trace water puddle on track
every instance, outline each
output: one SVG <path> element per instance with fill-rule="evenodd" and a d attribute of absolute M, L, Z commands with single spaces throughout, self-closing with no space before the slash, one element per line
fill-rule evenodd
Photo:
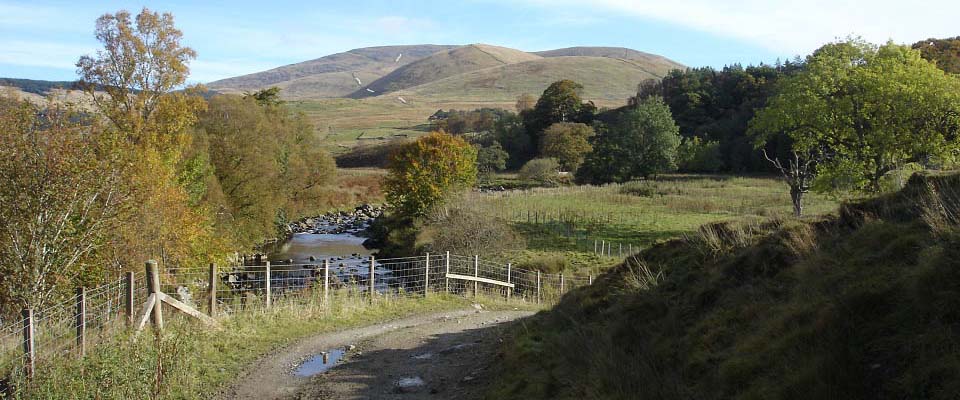
<path fill-rule="evenodd" d="M 343 349 L 334 349 L 326 352 L 322 352 L 307 359 L 294 371 L 294 375 L 300 377 L 310 377 L 324 372 L 335 366 L 338 361 L 344 356 L 345 352 Z"/>

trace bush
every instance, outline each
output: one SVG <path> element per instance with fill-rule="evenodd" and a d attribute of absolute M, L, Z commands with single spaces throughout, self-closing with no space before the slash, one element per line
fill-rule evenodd
<path fill-rule="evenodd" d="M 642 197 L 652 197 L 655 195 L 663 195 L 664 193 L 660 191 L 656 184 L 649 181 L 632 181 L 622 185 L 620 189 L 620 193 Z"/>
<path fill-rule="evenodd" d="M 712 173 L 721 170 L 724 166 L 721 153 L 720 144 L 718 141 L 703 141 L 698 137 L 694 137 L 684 139 L 677 151 L 677 162 L 679 170 L 686 172 L 701 172 Z"/>
<path fill-rule="evenodd" d="M 534 159 L 526 163 L 520 170 L 518 175 L 522 180 L 530 182 L 536 182 L 540 184 L 551 186 L 559 184 L 561 180 L 559 172 L 559 164 L 556 159 L 550 158 Z"/>
<path fill-rule="evenodd" d="M 424 226 L 417 235 L 417 245 L 421 253 L 426 252 L 436 253 L 449 251 L 453 254 L 459 254 L 500 257 L 507 252 L 521 249 L 525 247 L 525 241 L 505 221 L 495 218 L 490 218 L 466 202 L 458 201 L 449 205 L 435 209 L 428 217 Z"/>

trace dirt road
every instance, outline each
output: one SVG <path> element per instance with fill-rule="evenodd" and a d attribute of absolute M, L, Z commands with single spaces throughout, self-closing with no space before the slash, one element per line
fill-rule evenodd
<path fill-rule="evenodd" d="M 306 339 L 262 359 L 250 368 L 247 375 L 237 380 L 234 386 L 221 395 L 223 399 L 478 399 L 486 383 L 488 368 L 494 359 L 501 332 L 506 323 L 533 314 L 525 311 L 488 311 L 465 310 L 419 316 L 372 326 L 320 335 Z M 328 371 L 309 377 L 298 377 L 293 373 L 304 361 L 324 351 L 345 349 L 355 347 L 345 352 L 341 361 Z"/>

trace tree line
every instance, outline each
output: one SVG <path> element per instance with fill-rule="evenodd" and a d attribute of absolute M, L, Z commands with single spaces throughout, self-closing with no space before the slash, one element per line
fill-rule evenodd
<path fill-rule="evenodd" d="M 172 15 L 143 9 L 137 16 L 123 10 L 97 19 L 95 34 L 103 47 L 95 54 L 81 57 L 77 63 L 80 84 L 91 100 L 91 106 L 82 107 L 51 100 L 39 105 L 16 99 L 0 98 L 0 197 L 0 236 L 0 305 L 5 315 L 24 306 L 37 308 L 57 299 L 78 284 L 94 283 L 127 270 L 140 268 L 144 260 L 157 259 L 167 268 L 194 266 L 225 259 L 230 253 L 278 236 L 287 220 L 315 212 L 324 204 L 322 190 L 336 171 L 331 158 L 321 150 L 313 128 L 303 115 L 292 113 L 271 89 L 240 96 L 215 96 L 205 100 L 200 86 L 184 86 L 195 51 L 183 45 Z"/>

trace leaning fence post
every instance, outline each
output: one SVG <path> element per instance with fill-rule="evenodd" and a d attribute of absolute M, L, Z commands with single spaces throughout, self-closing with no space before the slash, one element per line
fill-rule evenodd
<path fill-rule="evenodd" d="M 131 327 L 134 322 L 134 284 L 135 284 L 133 272 L 127 272 L 126 275 L 125 302 L 125 310 L 127 318 L 128 323 Z"/>
<path fill-rule="evenodd" d="M 474 277 L 479 279 L 479 256 L 475 255 L 474 261 L 475 273 Z M 474 279 L 474 297 L 478 297 L 478 281 Z"/>
<path fill-rule="evenodd" d="M 507 263 L 507 283 L 510 284 L 511 282 L 511 263 Z M 513 288 L 509 286 L 508 285 L 506 289 L 507 291 L 507 300 L 509 301 L 512 295 L 513 289 Z"/>
<path fill-rule="evenodd" d="M 424 273 L 425 271 L 424 286 L 424 297 L 428 296 L 429 290 L 429 282 L 430 260 L 430 254 L 426 252 L 425 266 Z"/>
<path fill-rule="evenodd" d="M 265 303 L 266 309 L 270 309 L 272 304 L 271 281 L 271 266 L 269 261 L 267 261 L 265 267 L 265 292 L 266 298 Z"/>
<path fill-rule="evenodd" d="M 374 301 L 375 281 L 375 257 L 371 255 L 370 258 L 369 277 L 368 282 L 369 280 L 369 285 L 370 297 L 372 303 Z"/>
<path fill-rule="evenodd" d="M 446 272 L 445 279 L 445 290 L 449 295 L 450 289 L 450 284 L 449 286 L 450 280 L 449 281 L 450 267 L 450 252 L 448 251 L 446 252 L 445 263 Z"/>
<path fill-rule="evenodd" d="M 218 273 L 216 263 L 209 263 L 209 274 L 208 278 L 209 282 L 208 314 L 211 318 L 216 316 L 217 294 L 217 277 Z"/>
<path fill-rule="evenodd" d="M 324 305 L 328 305 L 329 297 L 329 258 L 324 261 L 324 282 L 323 291 L 324 301 Z"/>
<path fill-rule="evenodd" d="M 537 304 L 541 304 L 541 273 L 538 269 L 537 274 L 537 280 L 536 284 L 537 296 Z"/>
<path fill-rule="evenodd" d="M 25 370 L 27 378 L 31 378 L 34 376 L 35 368 L 35 332 L 33 310 L 30 308 L 26 308 L 22 310 L 23 322 L 23 342 Z"/>
<path fill-rule="evenodd" d="M 159 273 L 157 262 L 153 260 L 146 261 L 146 274 L 148 278 L 148 290 L 151 296 L 155 299 L 152 315 L 152 319 L 155 329 L 162 332 L 163 326 L 161 292 Z"/>
<path fill-rule="evenodd" d="M 78 353 L 80 357 L 85 356 L 86 317 L 86 290 L 83 286 L 77 288 L 76 309 L 76 338 L 78 349 Z"/>

